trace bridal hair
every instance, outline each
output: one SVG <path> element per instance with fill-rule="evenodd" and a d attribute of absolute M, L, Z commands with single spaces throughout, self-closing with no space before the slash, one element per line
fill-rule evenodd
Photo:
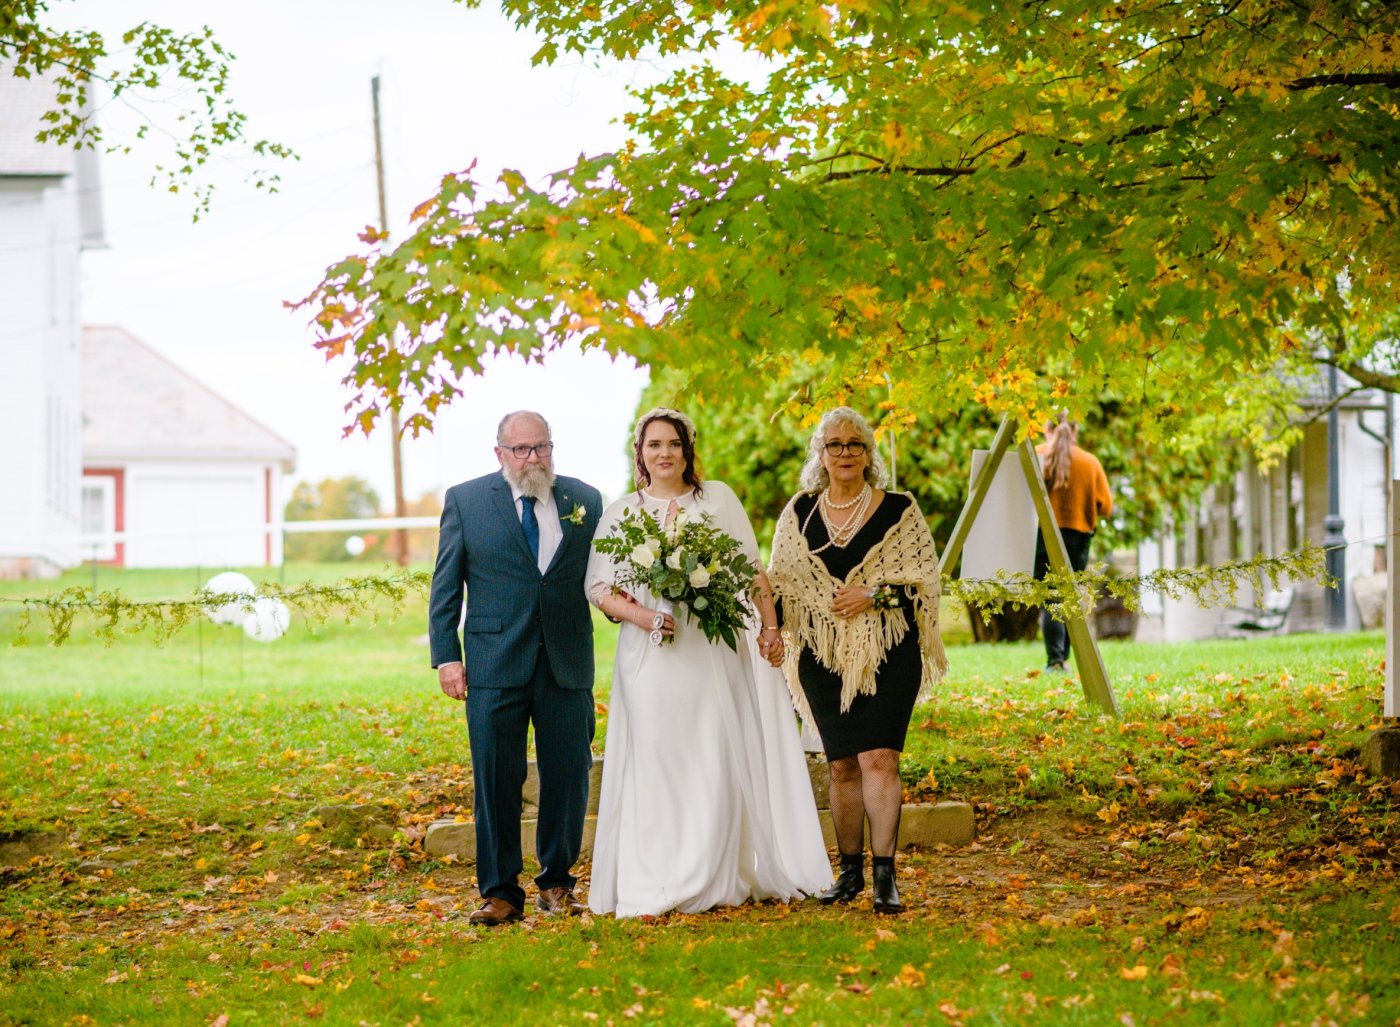
<path fill-rule="evenodd" d="M 838 426 L 847 425 L 854 429 L 865 443 L 869 459 L 864 471 L 865 481 L 874 487 L 884 487 L 888 480 L 888 473 L 883 459 L 877 446 L 873 430 L 864 417 L 851 408 L 843 406 L 828 411 L 821 419 L 809 440 L 807 460 L 801 472 L 800 485 L 804 492 L 814 493 L 826 488 L 830 482 L 829 474 L 821 460 L 822 453 L 829 436 Z"/>
<path fill-rule="evenodd" d="M 1079 425 L 1068 419 L 1065 413 L 1061 412 L 1057 419 L 1046 423 L 1046 434 L 1048 450 L 1042 469 L 1043 477 L 1048 490 L 1052 492 L 1065 488 L 1069 484 L 1072 452 L 1078 437 Z"/>
<path fill-rule="evenodd" d="M 694 423 L 686 414 L 672 408 L 656 407 L 646 412 L 637 422 L 633 437 L 634 467 L 638 488 L 644 488 L 650 484 L 650 476 L 645 467 L 642 455 L 643 440 L 647 429 L 653 422 L 662 421 L 669 424 L 676 430 L 686 464 L 681 479 L 696 491 L 697 495 L 701 493 L 702 477 L 695 448 L 696 430 Z"/>

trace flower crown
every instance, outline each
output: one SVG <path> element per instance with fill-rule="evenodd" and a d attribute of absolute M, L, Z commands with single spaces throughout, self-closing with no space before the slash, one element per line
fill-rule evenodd
<path fill-rule="evenodd" d="M 688 437 L 687 441 L 693 446 L 697 437 L 697 432 L 694 422 L 685 414 L 675 409 L 664 407 L 654 407 L 639 418 L 635 427 L 633 440 L 634 446 L 640 444 L 645 426 L 657 417 L 662 417 L 679 422 Z"/>

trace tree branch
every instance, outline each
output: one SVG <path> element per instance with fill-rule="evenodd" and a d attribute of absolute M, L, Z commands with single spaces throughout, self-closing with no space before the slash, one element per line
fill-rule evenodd
<path fill-rule="evenodd" d="M 1352 361 L 1337 359 L 1331 356 L 1315 356 L 1314 361 L 1319 364 L 1333 366 L 1358 382 L 1361 388 L 1371 388 L 1390 393 L 1400 393 L 1400 374 L 1374 371 Z"/>
<path fill-rule="evenodd" d="M 1286 89 L 1293 91 L 1337 85 L 1354 86 L 1381 85 L 1390 88 L 1400 88 L 1400 72 L 1388 72 L 1384 73 L 1343 73 L 1300 77 L 1285 84 Z"/>

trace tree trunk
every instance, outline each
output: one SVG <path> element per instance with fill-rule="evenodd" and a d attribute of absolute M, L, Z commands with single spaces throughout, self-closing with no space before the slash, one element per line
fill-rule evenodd
<path fill-rule="evenodd" d="M 1024 608 L 1017 610 L 1005 608 L 999 613 L 984 614 L 969 607 L 969 619 L 975 642 L 1032 641 L 1036 638 L 1039 625 L 1039 608 Z"/>

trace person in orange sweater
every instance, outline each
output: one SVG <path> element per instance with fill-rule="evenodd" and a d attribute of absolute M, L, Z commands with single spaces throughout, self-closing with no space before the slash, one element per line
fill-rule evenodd
<path fill-rule="evenodd" d="M 1090 543 L 1098 521 L 1111 513 L 1113 506 L 1106 475 L 1100 461 L 1077 444 L 1079 427 L 1062 414 L 1046 426 L 1046 442 L 1037 448 L 1052 513 L 1059 528 L 1071 566 L 1076 571 L 1084 571 L 1088 562 Z M 1043 610 L 1041 624 L 1046 652 L 1047 671 L 1064 672 L 1070 649 L 1066 624 Z M 1038 532 L 1033 576 L 1038 580 L 1045 577 L 1049 566 L 1044 537 Z"/>

